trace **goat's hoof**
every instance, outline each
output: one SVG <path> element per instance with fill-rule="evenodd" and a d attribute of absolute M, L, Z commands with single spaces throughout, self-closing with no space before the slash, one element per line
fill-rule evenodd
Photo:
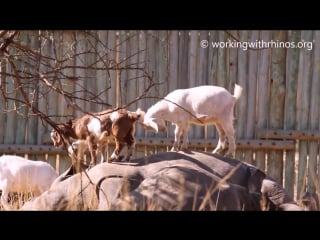
<path fill-rule="evenodd" d="M 124 162 L 130 162 L 130 160 L 131 156 L 126 156 L 128 157 L 123 157 L 121 161 Z"/>
<path fill-rule="evenodd" d="M 117 161 L 121 162 L 127 160 L 123 157 L 125 156 L 119 156 L 117 160 Z"/>
<path fill-rule="evenodd" d="M 96 164 L 91 162 L 89 165 L 88 169 L 89 167 L 89 169 L 95 166 Z"/>
<path fill-rule="evenodd" d="M 235 158 L 235 155 L 231 153 L 227 153 L 223 156 L 226 157 L 231 158 Z"/>
<path fill-rule="evenodd" d="M 181 152 L 182 151 L 186 153 L 191 153 L 191 149 L 190 151 L 189 149 L 184 147 L 185 148 L 181 148 Z"/>
<path fill-rule="evenodd" d="M 179 151 L 179 148 L 175 147 L 172 147 L 170 151 L 177 152 Z"/>
<path fill-rule="evenodd" d="M 218 149 L 216 150 L 215 150 L 211 153 L 218 154 L 223 156 L 227 156 L 226 155 L 227 150 L 228 149 Z M 227 153 L 227 154 L 231 154 L 229 153 Z"/>

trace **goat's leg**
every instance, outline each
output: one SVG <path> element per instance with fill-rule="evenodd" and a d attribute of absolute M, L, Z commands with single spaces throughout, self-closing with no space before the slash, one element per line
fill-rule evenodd
<path fill-rule="evenodd" d="M 121 161 L 124 161 L 129 162 L 130 158 L 131 158 L 134 147 L 134 144 L 127 144 L 122 148 L 124 149 L 120 152 L 124 152 L 125 151 L 123 160 Z"/>
<path fill-rule="evenodd" d="M 227 153 L 226 152 L 225 156 L 228 157 L 234 158 L 235 156 L 236 149 L 235 136 L 235 131 L 233 125 L 233 121 L 228 121 L 230 122 L 225 122 L 227 123 L 223 126 L 227 136 L 229 145 Z"/>
<path fill-rule="evenodd" d="M 105 161 L 105 156 L 107 144 L 105 143 L 101 143 L 99 146 L 99 150 L 101 155 L 100 158 L 100 163 L 106 162 Z"/>
<path fill-rule="evenodd" d="M 116 145 L 116 146 L 109 160 L 107 161 L 110 162 L 111 162 L 115 160 L 121 160 L 120 157 L 120 152 L 122 148 L 123 148 L 125 144 L 122 142 L 117 140 L 115 141 Z"/>
<path fill-rule="evenodd" d="M 76 142 L 75 147 L 72 143 L 68 148 L 68 154 L 71 159 L 71 164 L 74 172 L 76 173 L 80 172 L 81 169 L 80 168 L 79 159 L 78 161 L 79 157 L 77 156 L 79 156 L 77 148 L 78 146 Z"/>
<path fill-rule="evenodd" d="M 77 140 L 70 145 L 68 149 L 69 156 L 71 157 L 72 161 L 72 165 L 76 173 L 80 172 L 82 170 L 81 168 L 81 164 L 86 165 L 84 159 L 84 153 L 87 147 L 87 142 L 84 140 Z"/>
<path fill-rule="evenodd" d="M 183 142 L 181 148 L 181 150 L 185 150 L 184 151 L 188 150 L 188 146 L 189 142 L 188 137 L 189 125 L 187 125 L 183 127 Z"/>
<path fill-rule="evenodd" d="M 177 124 L 175 124 L 175 128 L 174 133 L 175 135 L 174 144 L 171 149 L 171 151 L 179 151 L 179 144 L 182 131 L 182 128 Z"/>
<path fill-rule="evenodd" d="M 9 210 L 11 209 L 10 207 L 10 203 L 9 205 L 8 200 L 9 192 L 4 189 L 3 191 L 2 189 L 1 199 L 1 203 L 4 210 Z"/>
<path fill-rule="evenodd" d="M 124 139 L 125 145 L 120 149 L 120 153 L 121 157 L 122 155 L 124 156 L 123 161 L 125 161 L 129 162 L 133 152 L 133 150 L 135 147 L 134 131 L 134 127 L 133 130 L 128 132 L 125 138 Z"/>
<path fill-rule="evenodd" d="M 220 124 L 221 123 L 216 123 L 216 127 L 218 132 L 219 138 L 218 143 L 216 147 L 212 152 L 213 153 L 223 154 L 223 152 L 226 147 L 225 144 L 226 146 L 226 134 L 223 128 Z"/>
<path fill-rule="evenodd" d="M 94 141 L 93 137 L 89 136 L 88 135 L 87 141 L 90 154 L 91 161 L 90 162 L 90 166 L 95 166 L 96 164 L 97 157 L 96 155 L 96 151 L 97 145 L 93 143 Z"/>

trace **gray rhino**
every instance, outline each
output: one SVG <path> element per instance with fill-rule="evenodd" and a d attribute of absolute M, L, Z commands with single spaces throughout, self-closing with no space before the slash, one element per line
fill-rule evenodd
<path fill-rule="evenodd" d="M 129 162 L 102 163 L 82 172 L 73 175 L 72 168 L 58 177 L 49 190 L 23 205 L 21 210 L 162 210 L 177 211 L 181 210 L 208 211 L 230 211 L 287 210 L 301 210 L 286 193 L 282 186 L 259 169 L 251 165 L 232 158 L 228 158 L 212 153 L 198 151 L 186 152 L 164 152 L 140 158 L 133 159 Z M 280 196 L 273 196 L 280 193 Z"/>

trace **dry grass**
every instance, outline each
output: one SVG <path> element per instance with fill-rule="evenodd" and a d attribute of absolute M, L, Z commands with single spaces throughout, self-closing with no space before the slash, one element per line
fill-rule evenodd
<path fill-rule="evenodd" d="M 10 209 L 7 210 L 17 210 L 21 208 L 24 203 L 28 201 L 33 199 L 34 198 L 34 194 L 30 192 L 26 192 L 28 193 L 11 193 L 10 192 L 8 201 L 9 203 Z M 1 203 L 0 205 L 0 211 L 4 211 L 5 210 L 2 205 Z"/>

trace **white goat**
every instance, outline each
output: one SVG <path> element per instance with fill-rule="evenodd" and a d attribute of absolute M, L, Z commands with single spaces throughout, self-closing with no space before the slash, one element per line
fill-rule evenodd
<path fill-rule="evenodd" d="M 4 155 L 0 157 L 0 189 L 2 190 L 1 201 L 2 206 L 6 209 L 10 209 L 10 205 L 8 203 L 8 199 L 9 193 L 28 193 L 32 192 L 35 196 L 39 195 L 45 191 L 49 189 L 52 183 L 58 176 L 58 175 L 52 166 L 48 163 L 42 161 L 38 161 L 28 160 L 22 157 L 13 155 Z"/>
<path fill-rule="evenodd" d="M 234 94 L 232 95 L 223 87 L 207 85 L 195 87 L 187 89 L 177 89 L 168 94 L 165 98 L 149 108 L 145 114 L 143 123 L 142 124 L 147 130 L 151 129 L 157 131 L 167 131 L 165 121 L 172 122 L 175 126 L 175 135 L 174 144 L 171 151 L 178 151 L 179 149 L 180 136 L 183 132 L 183 142 L 181 148 L 185 151 L 188 147 L 188 132 L 190 124 L 203 125 L 207 125 L 214 124 L 217 128 L 219 135 L 219 141 L 212 153 L 222 153 L 226 146 L 226 135 L 228 138 L 229 148 L 225 156 L 234 157 L 236 148 L 235 141 L 235 131 L 233 125 L 233 119 L 234 105 L 241 95 L 242 91 L 242 87 L 236 84 L 234 90 Z"/>

